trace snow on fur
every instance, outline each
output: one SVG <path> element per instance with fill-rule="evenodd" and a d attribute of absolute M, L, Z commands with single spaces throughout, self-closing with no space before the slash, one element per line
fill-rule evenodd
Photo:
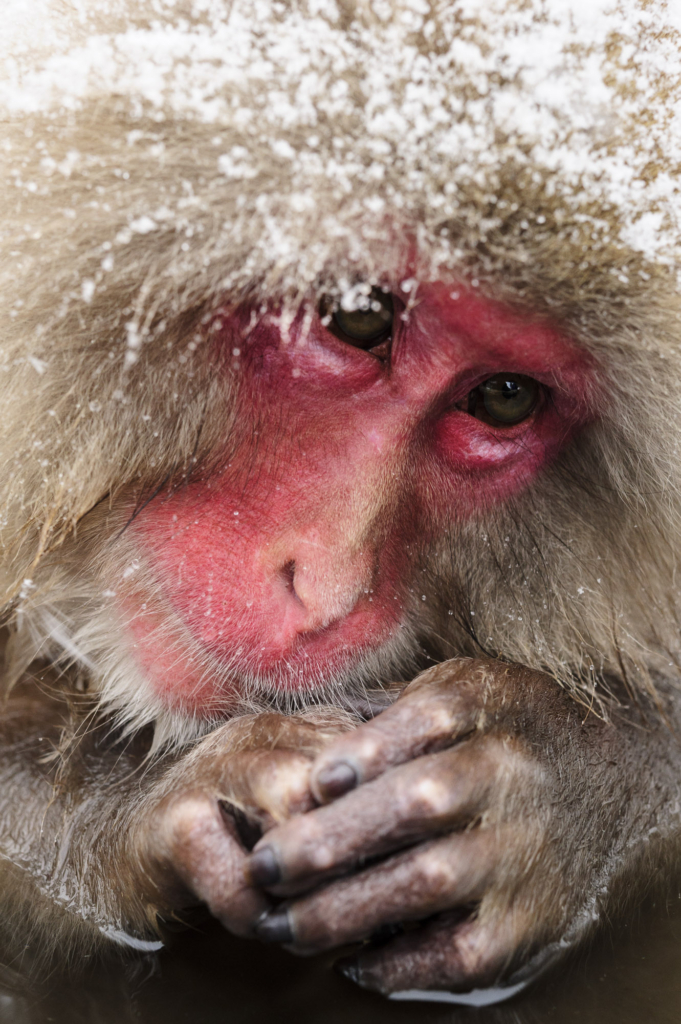
<path fill-rule="evenodd" d="M 389 204 L 409 204 L 413 191 L 444 219 L 457 213 L 460 185 L 493 179 L 510 159 L 548 174 L 567 202 L 580 199 L 582 189 L 620 212 L 620 238 L 652 259 L 677 262 L 679 225 L 678 170 L 681 153 L 679 13 L 673 4 L 635 0 L 536 0 L 526 3 L 497 0 L 410 0 L 338 3 L 333 0 L 271 4 L 265 0 L 205 0 L 191 4 L 162 0 L 149 4 L 79 2 L 65 9 L 42 0 L 19 4 L 11 0 L 0 99 L 8 114 L 80 111 L 96 97 L 118 97 L 129 116 L 174 116 L 214 126 L 214 168 L 232 180 L 248 181 L 262 172 L 270 159 L 291 165 L 277 232 L 270 235 L 280 259 L 289 258 L 297 214 L 310 204 L 309 190 L 328 186 L 354 206 L 351 196 L 361 186 L 361 206 L 377 214 Z M 16 185 L 41 189 L 53 166 L 46 155 L 37 180 Z M 384 185 L 396 160 L 402 169 L 400 187 Z M 75 163 L 88 157 L 76 151 L 69 159 Z"/>

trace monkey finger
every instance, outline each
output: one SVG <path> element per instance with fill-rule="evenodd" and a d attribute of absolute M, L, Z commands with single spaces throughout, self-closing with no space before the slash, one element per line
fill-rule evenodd
<path fill-rule="evenodd" d="M 475 831 L 457 834 L 422 844 L 358 874 L 335 882 L 283 908 L 274 909 L 259 922 L 255 933 L 263 940 L 294 945 L 301 952 L 318 952 L 368 937 L 380 927 L 428 917 L 435 913 L 480 899 L 493 869 L 496 855 L 496 835 L 492 832 Z"/>
<path fill-rule="evenodd" d="M 216 747 L 225 746 L 231 751 L 244 750 L 295 750 L 314 757 L 334 736 L 355 726 L 357 719 L 335 707 L 321 707 L 307 710 L 305 715 L 288 715 L 277 712 L 266 712 L 238 717 L 230 720 L 214 734 Z"/>
<path fill-rule="evenodd" d="M 501 766 L 508 760 L 507 751 L 500 743 L 487 737 L 434 755 L 428 755 L 391 770 L 379 778 L 346 795 L 343 799 L 292 819 L 269 833 L 255 848 L 249 860 L 249 873 L 255 884 L 274 889 L 279 894 L 289 894 L 310 887 L 326 875 L 339 873 L 355 866 L 368 857 L 386 853 L 440 832 L 465 825 L 486 809 L 490 790 Z"/>
<path fill-rule="evenodd" d="M 264 829 L 285 821 L 293 815 L 304 813 L 317 805 L 311 792 L 309 782 L 312 758 L 305 754 L 290 750 L 261 750 L 257 751 L 245 751 L 234 755 L 226 761 L 220 791 L 222 799 L 240 808 Z"/>
<path fill-rule="evenodd" d="M 478 723 L 481 703 L 481 663 L 466 659 L 458 659 L 435 666 L 420 675 L 403 693 L 394 704 L 375 718 L 332 741 L 318 756 L 312 768 L 311 789 L 320 803 L 325 803 L 374 778 L 391 767 L 427 753 L 445 748 L 473 731 Z"/>
<path fill-rule="evenodd" d="M 403 991 L 420 991 L 439 990 L 458 992 L 502 986 L 517 953 L 526 946 L 531 923 L 517 914 L 507 913 L 500 919 L 481 920 L 476 918 L 461 919 L 455 915 L 446 914 L 423 928 L 401 935 L 382 947 L 359 954 L 337 964 L 342 973 L 362 987 L 386 995 Z"/>
<path fill-rule="evenodd" d="M 250 885 L 245 869 L 246 857 L 233 824 L 223 813 L 217 800 L 201 792 L 193 792 L 174 798 L 163 812 L 156 858 L 166 876 L 174 876 L 196 900 L 205 903 L 210 911 L 228 930 L 238 935 L 251 935 L 256 922 L 270 906 L 267 897 Z"/>

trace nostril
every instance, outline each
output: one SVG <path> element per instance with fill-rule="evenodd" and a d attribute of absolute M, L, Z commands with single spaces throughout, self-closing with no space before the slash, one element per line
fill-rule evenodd
<path fill-rule="evenodd" d="M 295 584 L 295 560 L 291 560 L 282 567 L 279 575 L 286 589 L 298 602 L 302 604 L 299 596 L 296 591 Z"/>

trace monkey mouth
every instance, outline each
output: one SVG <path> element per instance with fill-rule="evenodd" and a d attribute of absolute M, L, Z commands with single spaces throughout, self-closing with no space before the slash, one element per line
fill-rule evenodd
<path fill-rule="evenodd" d="M 362 612 L 358 611 L 296 638 L 283 649 L 264 649 L 257 642 L 247 651 L 242 644 L 231 642 L 212 649 L 210 653 L 220 667 L 219 675 L 224 679 L 227 689 L 236 686 L 241 697 L 259 697 L 277 703 L 304 700 L 306 694 L 315 698 L 333 694 L 335 699 L 342 693 L 376 687 L 409 673 L 414 661 L 415 642 L 408 622 L 392 623 L 387 629 L 384 622 L 372 629 Z"/>
<path fill-rule="evenodd" d="M 359 606 L 347 615 L 313 631 L 297 635 L 283 646 L 272 642 L 272 636 L 250 627 L 242 620 L 221 621 L 217 628 L 193 617 L 182 616 L 164 602 L 165 607 L 144 608 L 126 616 L 126 631 L 132 642 L 132 654 L 157 699 L 164 704 L 198 717 L 229 713 L 238 704 L 251 700 L 289 706 L 327 697 L 361 693 L 411 676 L 417 663 L 419 646 L 408 615 L 386 617 L 378 608 Z"/>

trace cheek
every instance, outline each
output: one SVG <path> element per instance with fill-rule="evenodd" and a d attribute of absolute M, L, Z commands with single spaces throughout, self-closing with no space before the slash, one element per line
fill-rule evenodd
<path fill-rule="evenodd" d="M 252 516 L 245 512 L 242 499 L 238 493 L 225 488 L 215 489 L 208 485 L 191 485 L 185 489 L 153 504 L 136 520 L 134 532 L 157 574 L 161 576 L 160 583 L 171 595 L 183 595 L 183 605 L 191 611 L 192 595 L 201 595 L 200 615 L 207 620 L 224 617 L 227 595 L 235 589 L 247 590 L 244 584 L 253 579 L 251 536 L 253 532 Z M 261 530 L 266 531 L 269 525 L 262 514 Z M 248 607 L 249 597 L 245 594 L 244 608 Z"/>
<path fill-rule="evenodd" d="M 226 680 L 217 692 L 214 683 L 215 667 L 203 651 L 194 644 L 183 622 L 173 617 L 173 611 L 166 600 L 160 603 L 146 593 L 142 594 L 131 591 L 127 595 L 119 595 L 119 607 L 123 615 L 133 656 L 157 698 L 167 707 L 186 714 L 200 715 L 207 711 L 220 711 L 220 705 L 233 698 L 235 691 Z M 169 629 L 169 614 L 174 620 Z"/>

